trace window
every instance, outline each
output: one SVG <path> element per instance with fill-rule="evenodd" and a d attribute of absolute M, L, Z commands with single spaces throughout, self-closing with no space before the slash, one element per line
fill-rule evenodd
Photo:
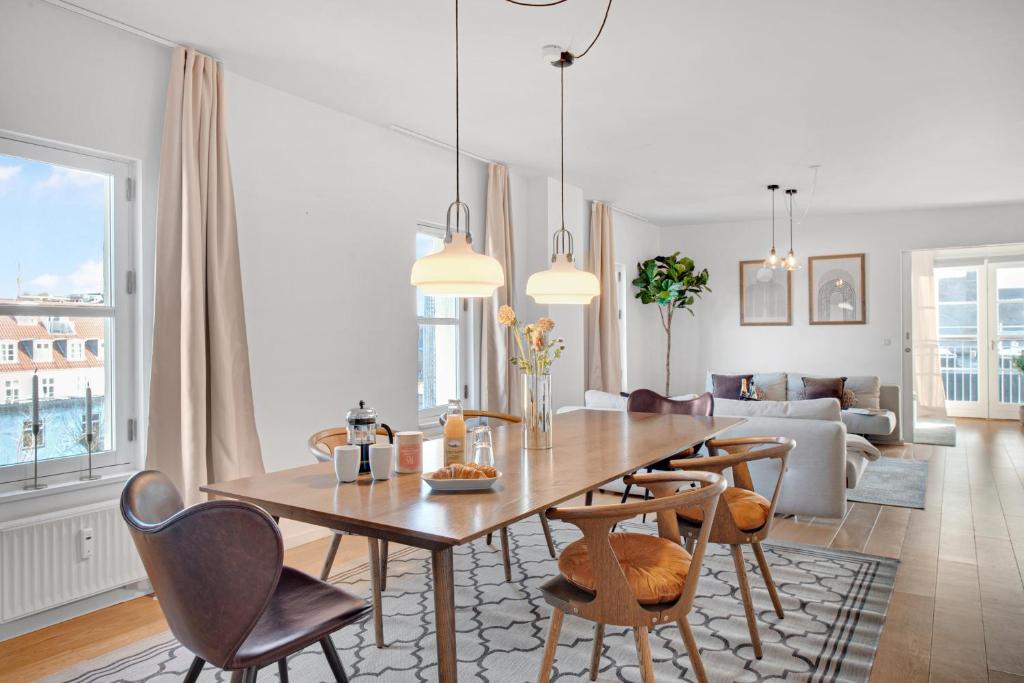
<path fill-rule="evenodd" d="M 431 421 L 447 404 L 448 400 L 467 397 L 468 389 L 463 383 L 463 349 L 467 347 L 465 329 L 466 309 L 465 301 L 454 297 L 437 297 L 424 295 L 418 289 L 416 299 L 418 327 L 418 405 L 422 422 Z M 439 251 L 443 244 L 443 230 L 432 226 L 420 225 L 416 235 L 416 258 Z"/>
<path fill-rule="evenodd" d="M 0 380 L 4 400 L 0 407 L 0 488 L 14 489 L 32 476 L 33 446 L 38 446 L 40 479 L 76 476 L 87 453 L 82 433 L 86 410 L 85 387 L 92 389 L 92 420 L 97 432 L 93 463 L 95 468 L 125 469 L 137 461 L 137 443 L 129 440 L 129 420 L 136 417 L 135 300 L 123 287 L 133 263 L 135 229 L 130 193 L 133 164 L 94 153 L 80 153 L 54 143 L 38 144 L 0 133 L 0 254 L 0 327 L 4 338 L 0 343 Z M 39 371 L 39 414 L 46 431 L 34 445 L 31 421 L 31 381 L 34 372 Z"/>
<path fill-rule="evenodd" d="M 66 357 L 68 361 L 82 361 L 84 358 L 84 343 L 80 340 L 69 340 L 67 343 L 67 355 Z"/>

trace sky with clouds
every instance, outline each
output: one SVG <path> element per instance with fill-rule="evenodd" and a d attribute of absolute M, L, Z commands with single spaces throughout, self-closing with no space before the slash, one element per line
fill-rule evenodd
<path fill-rule="evenodd" d="M 104 240 L 109 179 L 102 175 L 0 154 L 0 298 L 15 298 L 17 291 L 16 280 L 20 266 L 22 293 L 58 295 L 102 292 Z"/>

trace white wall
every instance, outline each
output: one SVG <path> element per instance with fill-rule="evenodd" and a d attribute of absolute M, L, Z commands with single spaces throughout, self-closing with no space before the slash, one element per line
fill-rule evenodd
<path fill-rule="evenodd" d="M 695 308 L 696 318 L 685 316 L 677 320 L 673 335 L 673 392 L 696 391 L 703 387 L 705 370 L 776 370 L 814 373 L 875 374 L 888 384 L 901 382 L 901 251 L 915 249 L 1017 243 L 1024 239 L 1024 203 L 975 207 L 841 215 L 811 215 L 795 236 L 797 253 L 805 267 L 793 275 L 793 326 L 742 328 L 739 324 L 738 261 L 763 258 L 770 243 L 768 221 L 689 226 L 663 229 L 660 250 L 666 253 L 678 250 L 709 270 L 712 290 Z M 867 302 L 867 325 L 809 326 L 806 257 L 850 252 L 866 252 Z M 780 251 L 788 251 L 788 235 L 777 242 Z"/>
<path fill-rule="evenodd" d="M 268 471 L 309 463 L 306 438 L 320 428 L 344 425 L 345 412 L 363 398 L 395 429 L 412 429 L 417 425 L 416 391 L 417 333 L 414 290 L 409 284 L 418 221 L 443 223 L 448 204 L 454 199 L 453 154 L 230 73 L 226 82 L 228 131 L 237 205 L 243 281 L 257 424 Z M 462 194 L 473 210 L 475 243 L 482 244 L 486 169 L 482 163 L 463 159 Z"/>
<path fill-rule="evenodd" d="M 613 216 L 613 235 L 615 254 L 615 262 L 625 267 L 626 297 L 624 308 L 626 319 L 626 374 L 628 385 L 625 389 L 650 388 L 659 389 L 664 383 L 664 333 L 661 329 L 659 315 L 654 306 L 644 305 L 633 297 L 635 289 L 630 283 L 636 276 L 636 264 L 659 255 L 661 230 L 658 226 L 638 220 L 614 211 Z"/>

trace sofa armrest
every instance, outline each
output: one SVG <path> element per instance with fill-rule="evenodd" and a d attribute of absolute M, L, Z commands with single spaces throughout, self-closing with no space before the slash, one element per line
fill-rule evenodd
<path fill-rule="evenodd" d="M 790 454 L 776 513 L 839 518 L 846 513 L 846 429 L 843 422 L 794 418 L 752 417 L 743 423 L 729 429 L 721 435 L 725 438 L 737 436 L 781 436 L 794 439 L 797 445 Z M 770 497 L 774 488 L 778 472 L 778 463 L 774 461 L 751 462 L 750 469 L 756 490 L 763 496 Z"/>
<path fill-rule="evenodd" d="M 880 408 L 891 411 L 896 416 L 896 424 L 894 429 L 888 436 L 873 438 L 872 440 L 878 442 L 902 442 L 901 392 L 900 386 L 891 384 L 882 384 L 880 387 L 879 402 Z"/>

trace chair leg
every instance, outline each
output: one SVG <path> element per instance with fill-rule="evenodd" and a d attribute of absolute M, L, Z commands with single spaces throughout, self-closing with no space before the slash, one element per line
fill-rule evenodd
<path fill-rule="evenodd" d="M 382 601 L 380 583 L 380 555 L 378 538 L 368 537 L 369 563 L 371 578 L 372 604 L 376 647 L 384 648 L 383 629 Z"/>
<path fill-rule="evenodd" d="M 381 573 L 380 588 L 381 592 L 386 591 L 387 579 L 387 571 L 389 556 L 389 540 L 382 540 L 380 544 L 381 566 Z"/>
<path fill-rule="evenodd" d="M 773 604 L 776 613 L 779 619 L 784 619 L 784 613 L 770 569 L 762 547 L 760 542 L 753 542 L 753 547 L 763 580 L 765 584 Z"/>
<path fill-rule="evenodd" d="M 336 679 L 337 683 L 348 683 L 348 679 L 346 675 L 330 636 L 326 636 L 319 641 L 323 650 L 331 670 Z"/>
<path fill-rule="evenodd" d="M 236 670 L 231 672 L 231 677 L 230 679 L 231 683 L 255 683 L 258 675 L 258 667 L 252 667 L 244 670 Z"/>
<path fill-rule="evenodd" d="M 757 659 L 762 659 L 762 650 L 755 613 L 743 556 L 741 545 L 732 545 L 731 549 L 745 613 L 754 653 Z"/>
<path fill-rule="evenodd" d="M 278 666 L 279 676 L 281 683 L 289 683 L 287 658 L 283 658 L 277 662 Z"/>
<path fill-rule="evenodd" d="M 620 503 L 622 504 L 626 503 L 631 490 L 633 485 L 631 484 L 627 484 L 623 493 Z"/>
<path fill-rule="evenodd" d="M 508 527 L 501 527 L 500 534 L 502 556 L 505 578 L 506 582 L 511 582 L 511 570 L 509 546 L 509 536 Z"/>
<path fill-rule="evenodd" d="M 644 498 L 645 503 L 646 501 L 650 500 L 651 496 L 651 492 L 649 488 L 645 489 Z M 646 514 L 645 512 L 642 516 L 642 523 L 646 523 Z"/>
<path fill-rule="evenodd" d="M 556 558 L 557 554 L 552 535 L 549 523 L 544 513 L 538 515 L 540 519 L 545 538 L 548 548 L 549 553 L 551 558 Z"/>
<path fill-rule="evenodd" d="M 655 678 L 652 657 L 649 639 L 649 632 L 647 627 L 641 626 L 635 628 L 634 632 L 643 683 L 655 683 Z"/>
<path fill-rule="evenodd" d="M 491 545 L 493 540 L 493 533 L 488 533 L 486 537 L 486 543 L 487 545 Z"/>
<path fill-rule="evenodd" d="M 321 580 L 326 581 L 330 574 L 341 540 L 341 534 L 335 532 L 332 537 L 324 562 L 320 576 Z"/>
<path fill-rule="evenodd" d="M 595 633 L 590 670 L 590 681 L 596 681 L 599 670 L 601 656 L 603 649 L 604 624 L 598 622 L 595 626 Z"/>
<path fill-rule="evenodd" d="M 555 608 L 551 617 L 549 633 L 538 678 L 538 683 L 547 683 L 550 679 L 551 671 L 556 652 L 564 614 L 562 610 Z"/>
<path fill-rule="evenodd" d="M 199 676 L 206 662 L 196 655 L 188 671 L 184 680 L 184 683 L 195 683 Z"/>
<path fill-rule="evenodd" d="M 593 504 L 594 490 L 588 490 L 585 495 L 585 500 L 584 502 L 585 506 L 592 506 Z"/>
<path fill-rule="evenodd" d="M 699 683 L 707 683 L 708 679 L 706 673 L 693 633 L 686 616 L 685 616 L 677 622 L 683 638 L 691 663 L 693 669 Z"/>

